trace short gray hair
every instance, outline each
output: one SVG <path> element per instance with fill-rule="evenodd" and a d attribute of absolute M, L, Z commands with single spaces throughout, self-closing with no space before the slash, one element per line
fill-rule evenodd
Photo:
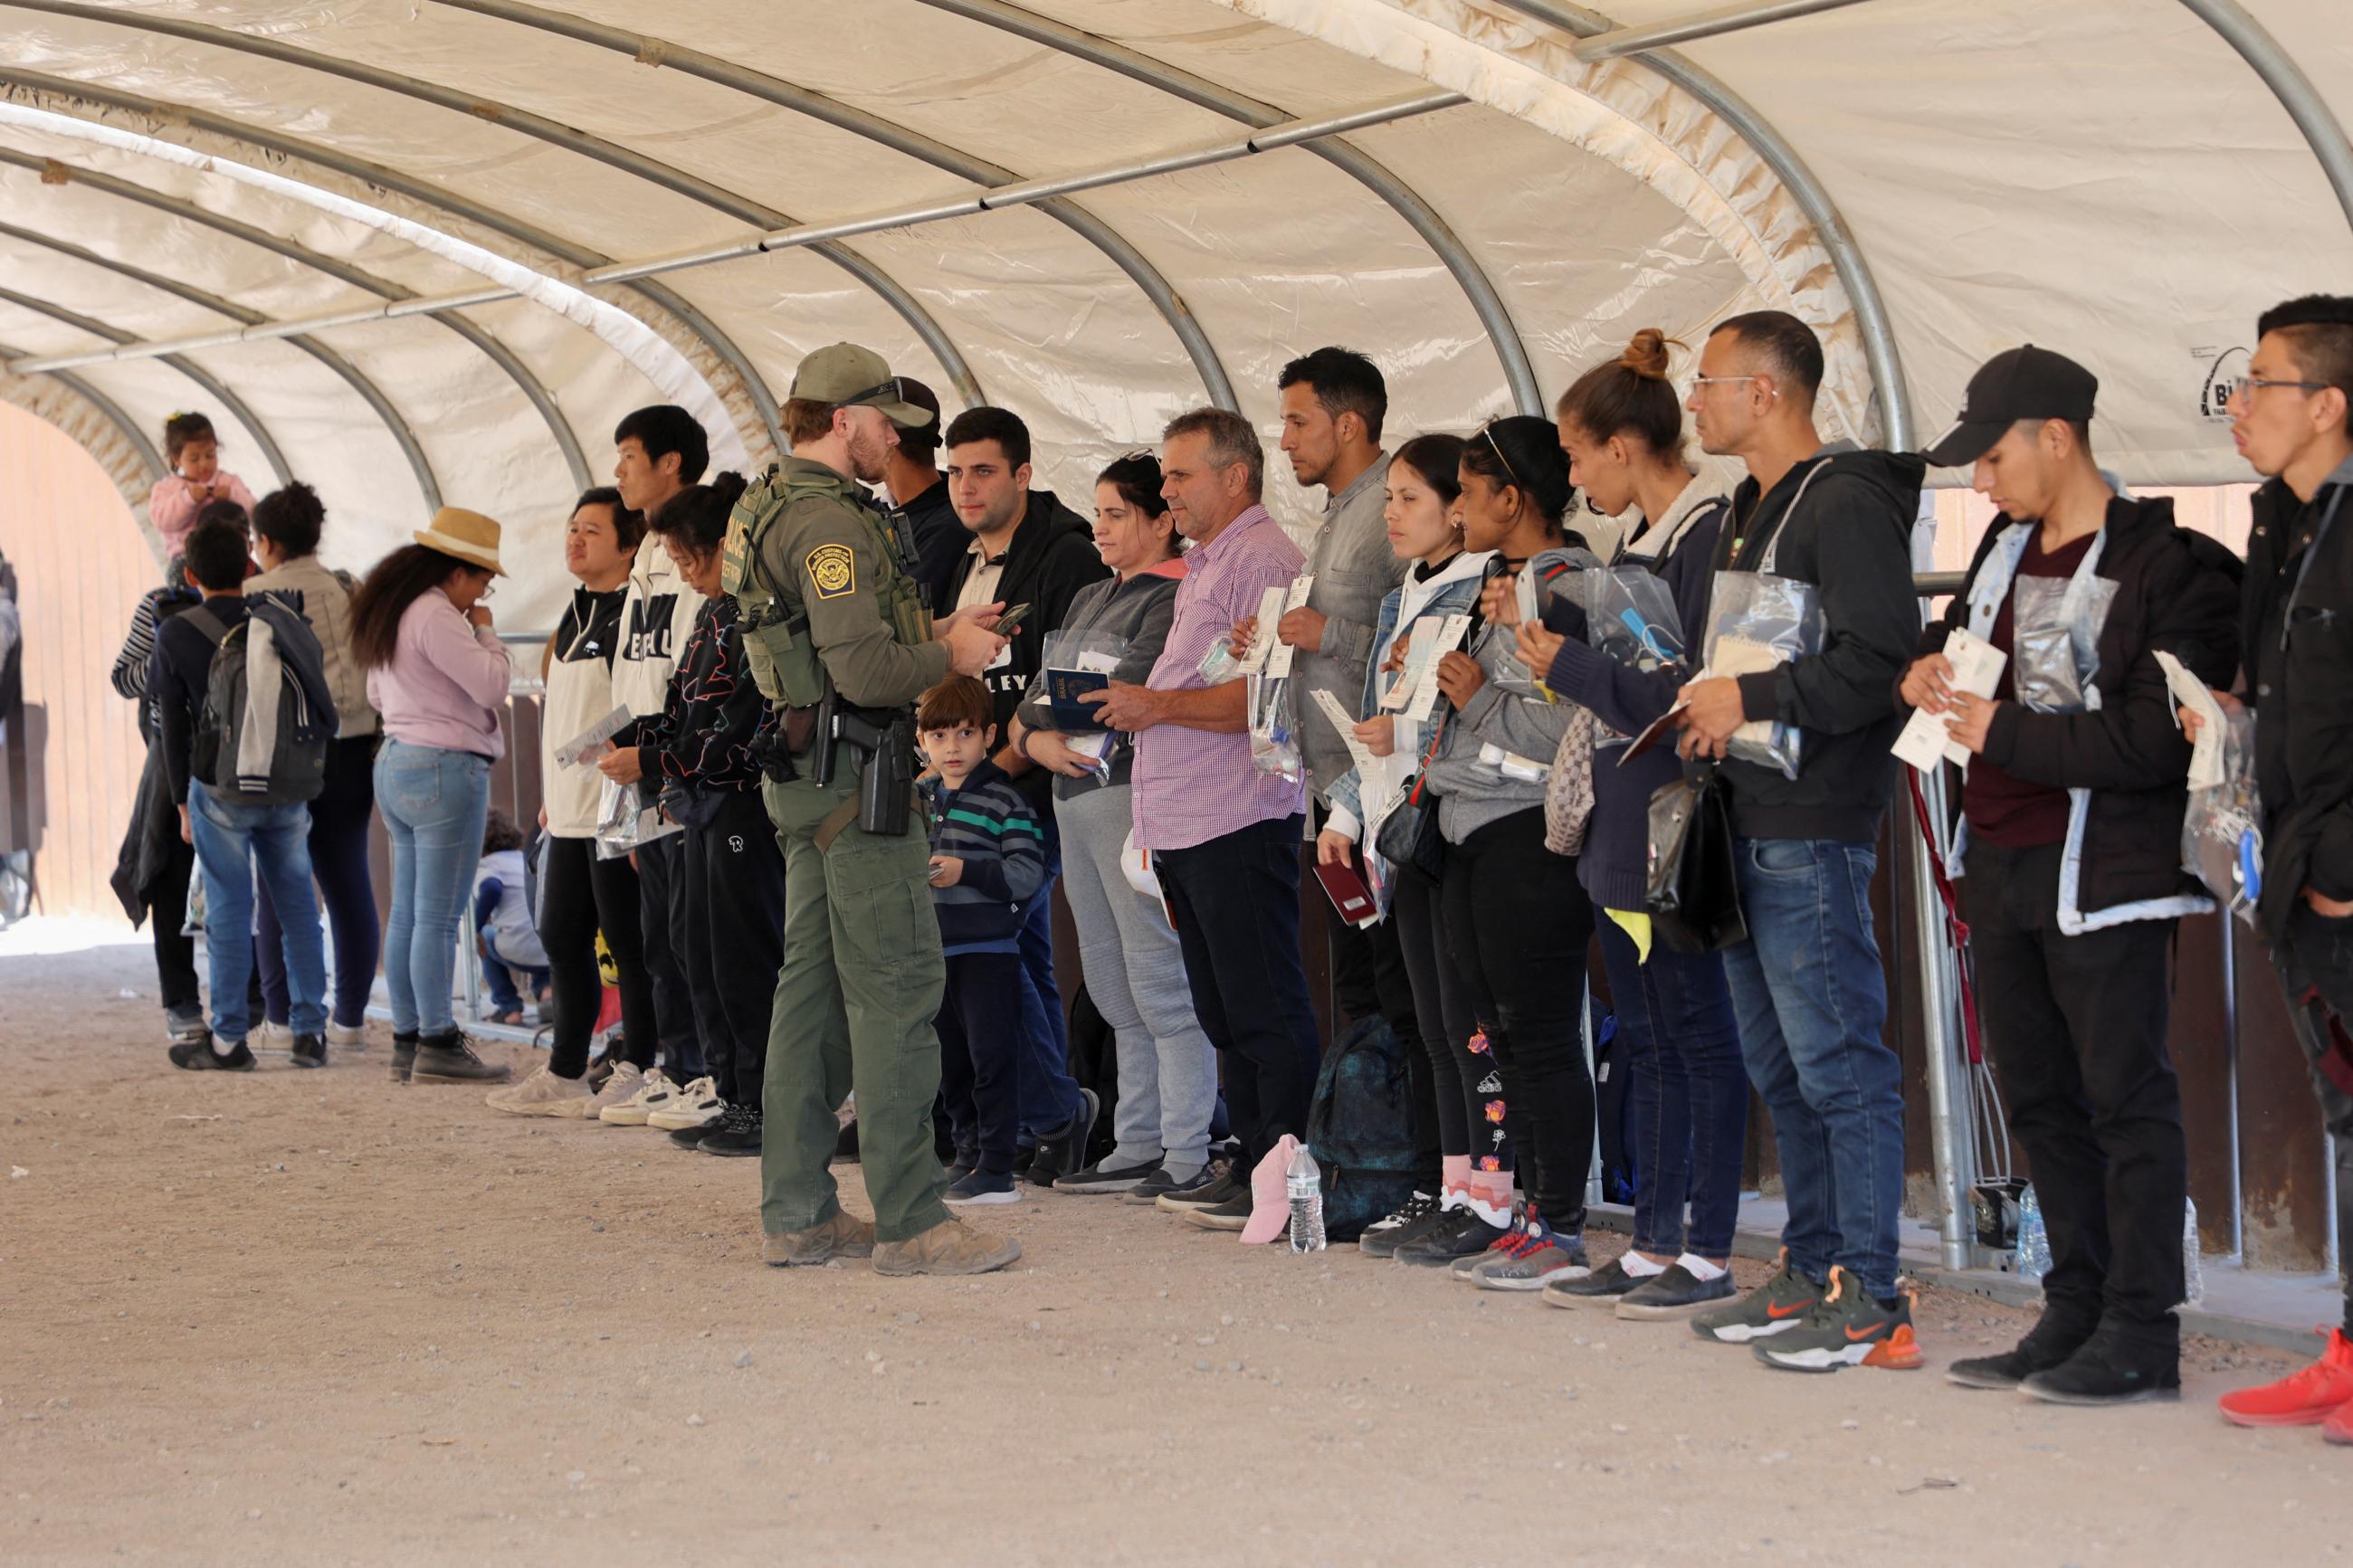
<path fill-rule="evenodd" d="M 1255 498 L 1262 494 L 1265 461 L 1263 447 L 1253 426 L 1239 413 L 1214 406 L 1204 406 L 1180 415 L 1167 423 L 1163 431 L 1164 442 L 1185 436 L 1202 435 L 1208 438 L 1209 461 L 1219 468 L 1236 464 L 1247 464 L 1250 494 Z"/>

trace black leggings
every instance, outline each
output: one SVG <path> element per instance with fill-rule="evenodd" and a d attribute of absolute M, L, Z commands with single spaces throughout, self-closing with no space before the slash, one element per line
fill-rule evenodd
<path fill-rule="evenodd" d="M 555 1020 L 551 1069 L 556 1076 L 576 1079 L 586 1071 L 588 1044 L 601 1006 L 602 985 L 595 953 L 595 939 L 600 928 L 616 963 L 622 1005 L 624 1058 L 641 1068 L 652 1065 L 659 1038 L 640 933 L 638 879 L 626 858 L 599 859 L 594 839 L 549 837 L 545 843 L 541 877 L 540 938 L 549 961 Z"/>
<path fill-rule="evenodd" d="M 1549 1226 L 1570 1235 L 1581 1230 L 1595 1138 L 1595 1092 L 1583 1042 L 1584 973 L 1594 916 L 1573 860 L 1545 848 L 1543 811 L 1539 805 L 1492 823 L 1447 846 L 1441 898 L 1448 947 L 1491 1057 L 1466 1051 L 1461 1061 L 1472 1094 L 1492 1064 L 1506 1103 L 1510 1131 L 1524 1166 L 1521 1184 Z"/>
<path fill-rule="evenodd" d="M 783 953 L 786 868 L 776 833 L 757 793 L 725 792 L 712 805 L 712 820 L 681 834 L 687 910 L 679 952 L 714 1016 L 703 1021 L 704 1067 L 723 1100 L 751 1108 L 760 1108 L 773 1002 Z"/>
<path fill-rule="evenodd" d="M 1475 1026 L 1467 994 L 1442 940 L 1440 884 L 1408 866 L 1396 868 L 1390 917 L 1410 984 L 1420 1048 L 1428 1063 L 1434 1100 L 1439 1147 L 1444 1156 L 1463 1156 L 1472 1153 L 1477 1097 L 1469 1089 L 1479 1080 L 1464 1078 L 1463 1060 Z"/>

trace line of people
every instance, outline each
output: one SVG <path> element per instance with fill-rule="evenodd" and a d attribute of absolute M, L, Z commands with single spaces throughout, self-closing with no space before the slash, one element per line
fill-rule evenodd
<path fill-rule="evenodd" d="M 1904 1186 L 1903 1088 L 1869 893 L 1907 713 L 1937 715 L 1965 770 L 1955 864 L 1997 1070 L 2041 1192 L 2053 1253 L 2042 1321 L 2012 1352 L 1954 1364 L 1953 1381 L 2080 1404 L 2175 1393 L 2186 1152 L 2166 1037 L 2167 955 L 2176 921 L 2213 906 L 2180 854 L 2195 712 L 2177 710 L 2160 655 L 2253 710 L 2267 859 L 2258 908 L 2333 1131 L 2353 1136 L 2341 932 L 2353 910 L 2337 823 L 2353 794 L 2334 744 L 2353 568 L 2335 516 L 2353 479 L 2353 301 L 2316 297 L 2274 310 L 2229 405 L 2241 451 L 2266 477 L 2246 565 L 2099 470 L 2092 373 L 2034 346 L 1999 355 L 1971 381 L 1958 427 L 1924 455 L 1868 451 L 1820 436 L 1820 342 L 1793 316 L 1757 311 L 1715 326 L 1683 398 L 1660 331 L 1578 377 L 1548 420 L 1518 416 L 1385 446 L 1386 383 L 1364 355 L 1327 347 L 1284 367 L 1282 452 L 1326 508 L 1296 539 L 1262 505 L 1264 447 L 1240 415 L 1198 408 L 1100 472 L 1092 526 L 1032 480 L 1029 430 L 1006 409 L 972 408 L 941 429 L 937 396 L 854 344 L 809 355 L 782 413 L 792 455 L 759 479 L 702 479 L 708 445 L 681 410 L 640 410 L 618 431 L 618 489 L 583 496 L 565 539 L 579 591 L 548 656 L 548 846 L 539 930 L 554 983 L 556 1051 L 537 1074 L 491 1097 L 501 1110 L 670 1126 L 684 1143 L 763 1158 L 764 1259 L 783 1267 L 871 1255 L 880 1272 L 985 1272 L 1021 1254 L 955 1216 L 1039 1184 L 1152 1205 L 1208 1230 L 1271 1233 L 1265 1171 L 1306 1130 L 1321 1047 L 1300 949 L 1301 847 L 1377 888 L 1381 920 L 1329 919 L 1336 999 L 1402 1040 L 1427 1171 L 1413 1199 L 1365 1232 L 1366 1252 L 1636 1321 L 1675 1320 L 1790 1371 L 1922 1364 L 1896 1250 Z M 396 1034 L 417 1080 L 499 1079 L 448 1018 L 449 958 L 507 673 L 481 601 L 499 568 L 495 523 L 447 511 L 339 608 L 385 738 L 374 767 L 398 878 L 386 946 Z M 1597 1118 L 1583 1041 L 1586 953 L 1597 940 L 1630 1074 L 1639 1190 L 1632 1247 L 1597 1271 L 1582 1237 Z M 1743 934 L 1710 952 L 1652 920 L 1653 800 L 1689 779 L 1723 792 Z M 2001 510 L 1948 610 L 1924 627 L 1908 542 L 1929 465 L 1965 467 Z M 1728 1272 L 1749 1089 L 1770 1111 L 1788 1211 L 1775 1273 L 1744 1296 Z M 1116 1038 L 1118 1111 L 1096 1157 L 1099 1097 L 1072 1075 L 1047 912 L 1059 881 L 1077 923 L 1084 983 Z M 2315 1368 L 2223 1402 L 2232 1420 L 2353 1422 L 2353 1338 L 2339 1331 Z M 167 755 L 201 710 L 197 636 L 173 616 L 150 660 Z M 1594 582 L 1631 575 L 1656 582 L 1672 636 L 1628 640 L 1588 613 Z M 203 778 L 185 792 L 204 820 L 252 840 L 272 898 L 290 901 L 289 817 L 230 821 Z M 623 974 L 619 1058 L 599 1086 L 586 1060 L 599 930 Z M 233 523 L 191 530 L 188 576 L 209 610 L 243 584 Z M 842 1210 L 828 1170 L 853 1089 L 871 1222 Z M 216 943 L 213 1056 L 227 1057 L 244 989 L 234 941 Z M 613 784 L 658 824 L 626 861 L 596 851 Z M 1766 593 L 1797 607 L 1793 647 L 1767 647 L 1736 608 Z M 320 992 L 284 928 L 297 1040 L 316 1035 Z M 2004 656 L 1989 689 L 1963 682 L 1946 650 L 1962 631 Z M 593 772 L 555 757 L 554 744 L 627 710 Z M 1685 414 L 1702 448 L 1746 470 L 1725 495 L 1686 460 Z M 679 1026 L 662 1015 L 659 945 L 683 963 Z"/>

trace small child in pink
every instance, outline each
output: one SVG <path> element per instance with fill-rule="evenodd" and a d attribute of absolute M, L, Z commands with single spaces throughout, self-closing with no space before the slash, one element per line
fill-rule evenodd
<path fill-rule="evenodd" d="M 232 500 L 250 513 L 256 500 L 240 478 L 220 469 L 217 437 L 210 419 L 200 412 L 172 415 L 164 426 L 165 459 L 174 472 L 155 484 L 149 498 L 150 519 L 164 539 L 167 557 L 179 553 L 202 506 L 215 499 Z"/>

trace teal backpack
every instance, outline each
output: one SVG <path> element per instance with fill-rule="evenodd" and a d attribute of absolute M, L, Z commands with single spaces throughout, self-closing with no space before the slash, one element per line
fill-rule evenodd
<path fill-rule="evenodd" d="M 1406 1048 L 1384 1019 L 1377 1016 L 1355 1023 L 1323 1058 L 1303 1139 L 1321 1168 L 1326 1237 L 1335 1243 L 1356 1241 L 1367 1226 L 1404 1205 L 1427 1171 L 1437 1167 L 1435 1152 L 1416 1150 Z"/>

